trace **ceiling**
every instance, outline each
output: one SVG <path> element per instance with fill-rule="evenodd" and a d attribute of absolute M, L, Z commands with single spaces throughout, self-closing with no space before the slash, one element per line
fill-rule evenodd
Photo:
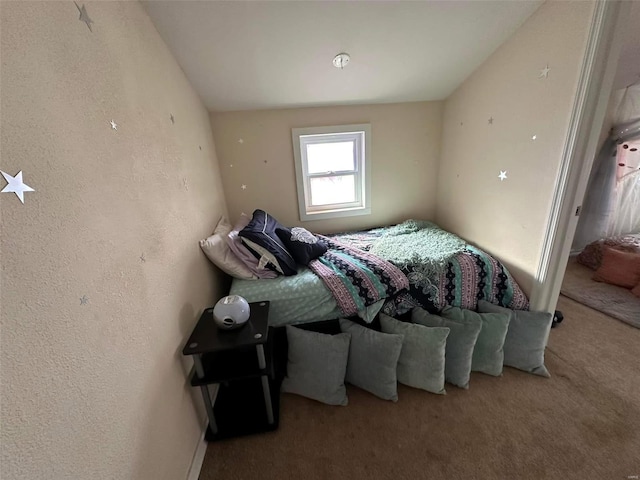
<path fill-rule="evenodd" d="M 503 42 L 542 4 L 543 0 L 504 1 L 311 1 L 148 1 L 143 3 L 154 24 L 209 110 L 222 111 L 346 104 L 365 104 L 445 99 Z M 351 63 L 341 71 L 332 65 L 332 58 L 341 51 L 351 54 Z"/>

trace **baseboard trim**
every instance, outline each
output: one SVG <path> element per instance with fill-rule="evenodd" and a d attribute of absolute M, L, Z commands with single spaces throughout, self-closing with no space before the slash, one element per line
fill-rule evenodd
<path fill-rule="evenodd" d="M 187 478 L 187 480 L 198 480 L 200 475 L 205 456 L 208 443 L 205 438 L 206 430 L 208 426 L 208 421 L 204 426 L 203 431 L 201 435 L 194 454 Z"/>

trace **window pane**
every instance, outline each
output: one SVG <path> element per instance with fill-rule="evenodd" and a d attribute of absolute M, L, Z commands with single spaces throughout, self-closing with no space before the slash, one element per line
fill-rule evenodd
<path fill-rule="evenodd" d="M 355 175 L 342 175 L 344 176 L 312 178 L 310 179 L 311 199 L 312 206 L 327 205 L 332 204 L 352 202 L 356 201 Z"/>
<path fill-rule="evenodd" d="M 308 170 L 309 174 L 342 171 L 352 171 L 355 169 L 354 156 L 354 141 L 346 142 L 324 143 L 310 144 L 306 145 Z"/>

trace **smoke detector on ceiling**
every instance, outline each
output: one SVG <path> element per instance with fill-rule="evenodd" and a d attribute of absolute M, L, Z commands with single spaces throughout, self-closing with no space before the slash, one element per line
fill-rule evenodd
<path fill-rule="evenodd" d="M 333 60 L 333 65 L 337 68 L 343 69 L 350 61 L 350 55 L 346 53 L 343 52 L 336 55 Z"/>

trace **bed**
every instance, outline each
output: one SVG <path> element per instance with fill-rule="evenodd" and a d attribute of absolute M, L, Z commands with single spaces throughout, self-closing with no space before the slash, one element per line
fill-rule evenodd
<path fill-rule="evenodd" d="M 528 310 L 528 299 L 508 271 L 497 259 L 430 222 L 409 220 L 398 225 L 368 230 L 319 237 L 333 247 L 358 252 L 362 255 L 382 258 L 399 269 L 407 279 L 407 288 L 402 288 L 394 294 L 364 305 L 356 314 L 366 322 L 371 322 L 379 311 L 395 317 L 402 316 L 418 306 L 436 314 L 447 304 L 473 310 L 480 299 L 514 310 Z M 247 280 L 233 278 L 230 294 L 240 295 L 251 301 L 270 300 L 270 326 L 317 322 L 347 316 L 326 282 L 318 273 L 323 266 L 324 255 L 305 267 L 299 266 L 297 274 L 273 279 Z"/>

